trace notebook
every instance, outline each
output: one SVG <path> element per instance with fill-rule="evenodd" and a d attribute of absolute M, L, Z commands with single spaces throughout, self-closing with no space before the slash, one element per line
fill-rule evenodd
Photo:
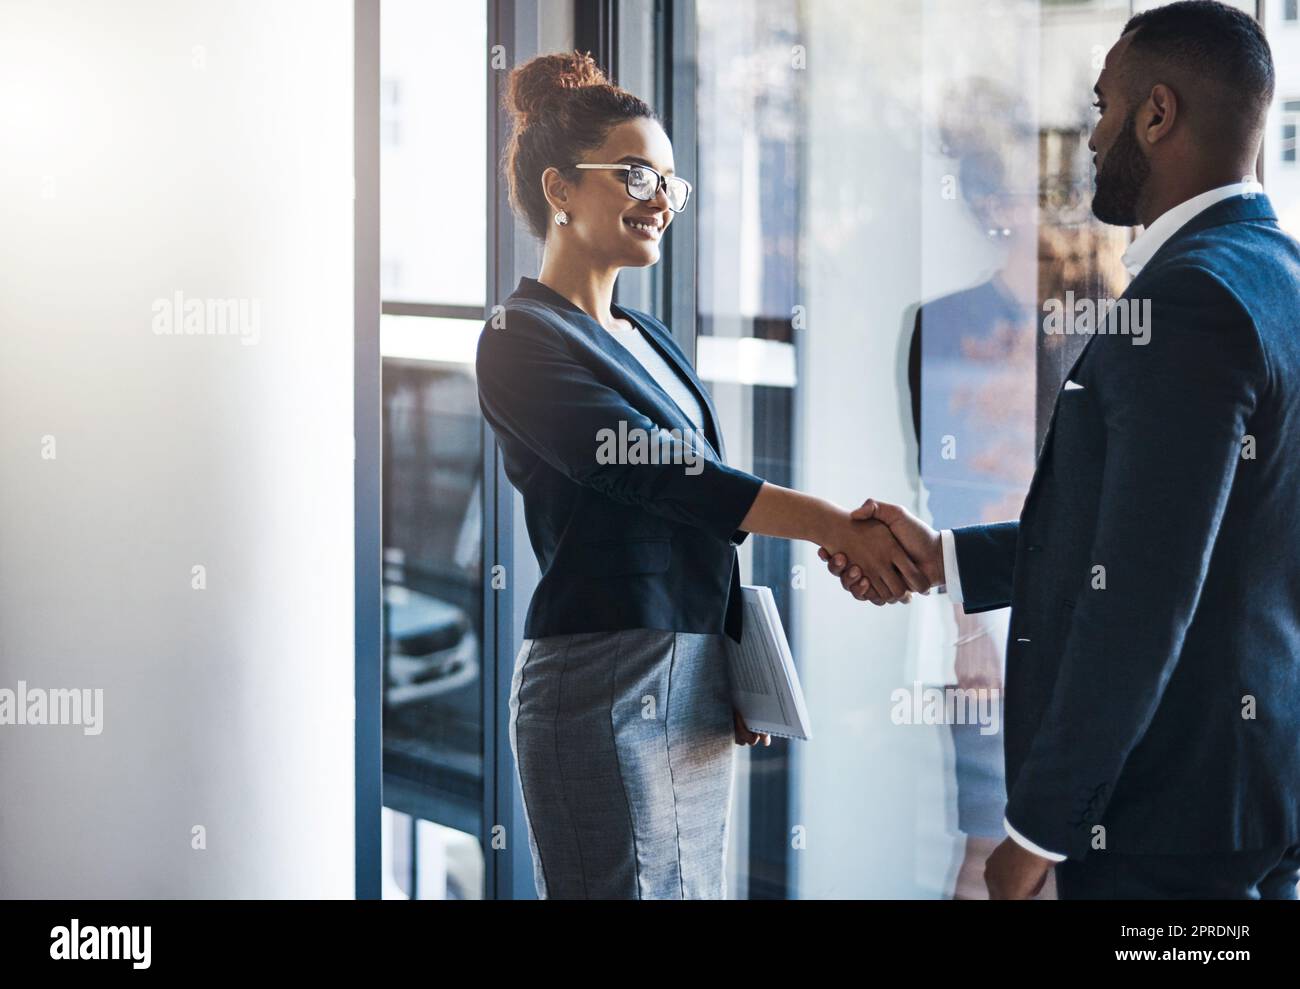
<path fill-rule="evenodd" d="M 739 711 L 750 730 L 782 737 L 807 740 L 812 737 L 802 689 L 773 595 L 769 587 L 744 585 L 742 589 L 743 601 L 743 632 L 740 644 L 727 637 L 733 707 Z"/>

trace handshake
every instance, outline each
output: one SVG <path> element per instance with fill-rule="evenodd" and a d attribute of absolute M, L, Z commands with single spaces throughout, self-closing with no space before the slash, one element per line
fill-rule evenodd
<path fill-rule="evenodd" d="M 925 593 L 945 581 L 940 533 L 900 506 L 868 499 L 861 507 L 850 513 L 845 524 L 836 527 L 834 545 L 821 545 L 818 556 L 828 564 L 828 569 L 855 598 L 879 605 L 910 601 L 911 592 Z"/>

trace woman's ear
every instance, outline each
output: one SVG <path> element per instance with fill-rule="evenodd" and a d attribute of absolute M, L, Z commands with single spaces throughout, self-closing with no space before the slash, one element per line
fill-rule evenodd
<path fill-rule="evenodd" d="M 571 204 L 571 188 L 558 169 L 552 166 L 544 170 L 541 177 L 543 192 L 553 213 L 562 210 L 567 210 Z"/>

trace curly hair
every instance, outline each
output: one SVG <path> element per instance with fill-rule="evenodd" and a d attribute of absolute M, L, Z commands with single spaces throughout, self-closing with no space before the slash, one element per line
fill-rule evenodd
<path fill-rule="evenodd" d="M 639 97 L 609 82 L 590 54 L 576 52 L 538 56 L 510 71 L 503 102 L 513 121 L 502 163 L 512 208 L 526 220 L 534 235 L 544 240 L 550 219 L 550 208 L 543 191 L 541 177 L 546 168 L 553 166 L 572 178 L 571 166 L 586 152 L 601 145 L 612 127 L 625 121 L 639 118 L 658 119 L 653 110 Z"/>

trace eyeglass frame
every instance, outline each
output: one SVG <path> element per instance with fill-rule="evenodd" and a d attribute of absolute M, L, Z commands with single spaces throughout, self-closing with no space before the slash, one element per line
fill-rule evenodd
<path fill-rule="evenodd" d="M 669 177 L 650 166 L 642 164 L 623 163 L 611 164 L 575 163 L 572 167 L 579 169 L 594 170 L 625 170 L 627 174 L 625 181 L 625 188 L 630 198 L 640 202 L 651 202 L 662 188 L 666 190 Z M 650 172 L 658 178 L 655 190 L 649 199 L 642 199 L 632 194 L 630 188 L 630 174 L 632 169 L 640 169 Z M 689 181 L 675 174 L 672 178 L 683 183 L 686 188 L 686 196 L 680 208 L 673 208 L 671 197 L 667 197 L 670 211 L 676 213 L 683 212 L 690 199 L 693 187 Z"/>

